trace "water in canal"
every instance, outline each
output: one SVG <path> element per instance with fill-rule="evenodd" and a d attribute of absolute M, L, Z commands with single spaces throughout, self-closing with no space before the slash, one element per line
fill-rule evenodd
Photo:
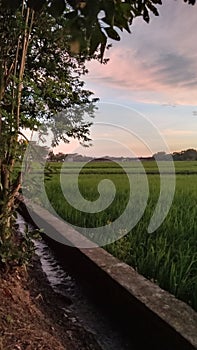
<path fill-rule="evenodd" d="M 131 342 L 130 338 L 125 335 L 120 326 L 117 324 L 95 304 L 87 296 L 84 289 L 76 278 L 62 267 L 61 264 L 51 249 L 44 240 L 35 240 L 34 242 L 36 249 L 36 253 L 39 257 L 42 265 L 42 268 L 45 273 L 50 284 L 55 292 L 64 296 L 72 300 L 72 304 L 68 306 L 64 309 L 66 318 L 70 312 L 74 315 L 73 322 L 77 322 L 83 326 L 88 331 L 93 333 L 96 340 L 103 350 L 134 350 L 136 349 Z M 25 225 L 25 222 L 22 216 L 18 214 L 17 224 L 19 225 L 19 229 L 22 232 Z"/>

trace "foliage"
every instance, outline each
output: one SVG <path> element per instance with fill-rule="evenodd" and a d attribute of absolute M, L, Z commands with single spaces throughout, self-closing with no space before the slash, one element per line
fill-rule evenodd
<path fill-rule="evenodd" d="M 162 4 L 162 0 L 127 0 L 123 1 L 109 0 L 66 0 L 0 0 L 0 33 L 1 37 L 0 54 L 0 187 L 0 229 L 1 233 L 0 244 L 7 244 L 12 235 L 10 229 L 14 220 L 13 215 L 15 208 L 15 201 L 21 186 L 22 175 L 20 170 L 16 179 L 12 177 L 15 161 L 24 147 L 19 141 L 19 137 L 22 133 L 21 129 L 27 127 L 35 131 L 43 122 L 45 126 L 44 133 L 49 126 L 54 134 L 54 146 L 61 140 L 68 142 L 70 137 L 75 137 L 84 142 L 89 141 L 89 128 L 91 123 L 87 121 L 85 116 L 94 114 L 94 100 L 91 100 L 91 93 L 83 89 L 83 84 L 80 79 L 81 74 L 85 74 L 84 60 L 92 57 L 99 58 L 102 62 L 108 39 L 120 40 L 119 30 L 130 32 L 130 27 L 135 17 L 141 16 L 148 23 L 150 19 L 150 13 L 158 15 L 158 5 Z M 70 58 L 70 53 L 74 54 L 76 58 Z M 196 2 L 188 0 L 189 5 Z M 53 117 L 58 114 L 58 118 Z"/>
<path fill-rule="evenodd" d="M 29 230 L 28 225 L 26 226 L 23 233 L 17 231 L 16 225 L 14 225 L 12 229 L 12 235 L 9 240 L 7 240 L 2 244 L 0 246 L 0 266 L 7 270 L 10 270 L 17 266 L 27 265 L 29 262 L 32 256 L 35 251 L 35 247 L 32 239 L 40 239 L 40 231 L 36 229 L 37 230 Z"/>
<path fill-rule="evenodd" d="M 189 161 L 194 160 L 192 161 L 197 160 L 197 150 L 193 149 L 186 149 L 188 150 L 184 150 L 179 152 L 174 152 L 173 155 L 173 159 L 176 161 L 185 161 L 185 160 Z"/>
<path fill-rule="evenodd" d="M 71 159 L 73 163 L 80 162 L 89 162 L 86 167 L 95 169 L 99 167 L 99 164 L 102 164 L 101 168 L 111 168 L 118 167 L 118 163 L 116 164 L 115 162 L 125 162 L 124 165 L 128 167 L 133 160 L 133 166 L 135 169 L 135 162 L 138 158 L 118 156 L 120 157 L 111 157 L 105 156 L 105 158 L 99 158 L 84 156 L 77 153 L 72 154 L 62 154 L 61 160 L 59 159 L 58 161 L 65 161 L 65 159 L 68 163 Z M 193 149 L 188 149 L 177 152 L 174 152 L 168 155 L 165 151 L 160 151 L 156 153 L 151 156 L 145 157 L 139 157 L 140 161 L 148 162 L 151 166 L 157 162 L 153 163 L 154 160 L 168 162 L 173 158 L 174 161 L 193 161 L 197 160 L 197 150 Z M 49 156 L 48 161 L 55 161 L 55 155 L 51 151 L 51 160 Z M 164 167 L 168 163 L 163 163 Z M 111 163 L 111 167 L 110 164 L 111 160 L 115 163 Z"/>
<path fill-rule="evenodd" d="M 0 53 L 0 233 L 0 245 L 4 252 L 3 255 L 8 254 L 8 258 L 15 256 L 15 246 L 13 256 L 10 247 L 16 242 L 12 235 L 12 227 L 15 221 L 14 214 L 16 207 L 16 201 L 21 185 L 22 175 L 20 170 L 17 176 L 13 176 L 15 160 L 21 158 L 27 146 L 26 141 L 22 141 L 23 129 L 38 130 L 43 124 L 39 137 L 46 134 L 49 127 L 54 134 L 53 145 L 57 145 L 60 140 L 68 142 L 71 136 L 77 138 L 86 144 L 89 140 L 89 128 L 92 123 L 87 120 L 94 115 L 96 99 L 91 98 L 92 93 L 82 88 L 84 84 L 80 77 L 86 73 L 84 58 L 73 58 L 69 55 L 67 41 L 68 37 L 63 28 L 58 26 L 54 18 L 48 14 L 36 15 L 34 11 L 25 6 L 21 9 L 16 11 L 7 11 L 6 16 L 0 5 L 0 34 L 3 40 Z"/>
<path fill-rule="evenodd" d="M 174 161 L 193 161 L 197 160 L 197 150 L 193 149 L 186 149 L 188 150 L 183 150 L 179 152 L 173 152 L 171 155 Z M 154 153 L 153 157 L 158 160 L 162 160 L 166 161 L 168 160 L 170 155 L 165 153 L 166 152 L 159 152 L 155 154 Z"/>
<path fill-rule="evenodd" d="M 47 161 L 52 162 L 62 162 L 66 159 L 67 155 L 68 154 L 65 154 L 61 152 L 60 152 L 56 154 L 53 153 L 53 151 L 50 151 L 48 155 Z"/>
<path fill-rule="evenodd" d="M 75 137 L 85 141 L 89 140 L 87 136 L 89 132 L 90 122 L 83 120 L 85 115 L 93 116 L 94 112 L 94 103 L 98 100 L 90 98 L 92 94 L 90 91 L 83 89 L 84 82 L 79 78 L 87 72 L 84 63 L 84 58 L 74 58 L 69 55 L 68 48 L 68 36 L 63 28 L 56 24 L 55 20 L 45 14 L 38 17 L 29 49 L 26 65 L 25 85 L 23 89 L 22 106 L 21 110 L 24 117 L 24 122 L 23 126 L 30 127 L 33 120 L 33 125 L 42 123 L 47 127 L 52 129 L 54 136 L 54 144 L 57 144 L 61 140 L 68 143 L 68 137 Z"/>
<path fill-rule="evenodd" d="M 102 60 L 108 39 L 120 40 L 119 30 L 121 31 L 125 30 L 130 33 L 130 26 L 132 23 L 134 18 L 140 16 L 148 23 L 150 20 L 150 13 L 159 16 L 158 5 L 162 5 L 162 0 L 118 0 L 120 1 L 112 0 L 51 0 L 27 0 L 27 5 L 35 11 L 40 13 L 43 11 L 47 12 L 57 20 L 57 23 L 64 26 L 71 39 L 70 44 L 71 50 L 76 53 L 83 52 L 88 52 L 91 56 L 99 47 L 101 60 Z M 5 10 L 10 9 L 13 11 L 21 7 L 22 0 L 1 0 L 1 5 Z M 195 4 L 196 0 L 183 0 L 191 5 Z"/>

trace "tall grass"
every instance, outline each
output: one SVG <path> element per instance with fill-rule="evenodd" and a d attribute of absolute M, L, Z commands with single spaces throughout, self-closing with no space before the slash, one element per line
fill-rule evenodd
<path fill-rule="evenodd" d="M 143 216 L 136 226 L 127 235 L 115 242 L 104 247 L 104 248 L 117 257 L 134 267 L 137 271 L 189 304 L 197 311 L 197 204 L 197 175 L 176 175 L 176 190 L 173 202 L 170 210 L 162 225 L 154 233 L 148 233 L 147 228 L 159 196 L 159 175 L 148 175 L 149 187 L 150 194 L 147 206 Z M 54 175 L 51 179 L 46 181 L 46 189 L 50 201 L 60 216 L 69 222 L 78 226 L 87 227 L 97 227 L 113 221 L 123 212 L 128 201 L 129 193 L 129 185 L 126 174 L 117 174 L 81 174 L 79 178 L 79 187 L 82 194 L 88 200 L 93 201 L 97 199 L 99 195 L 97 187 L 100 181 L 107 178 L 111 179 L 117 188 L 116 196 L 113 202 L 105 211 L 94 214 L 83 212 L 83 206 L 81 203 L 81 210 L 76 210 L 67 203 L 62 193 L 65 189 L 72 191 L 72 176 L 65 175 L 61 190 L 59 182 L 59 175 Z M 180 161 L 183 173 L 184 173 L 183 162 Z M 125 223 L 123 230 L 127 230 L 127 223 Z M 140 192 L 140 181 L 139 183 L 139 194 Z M 108 194 L 106 187 L 106 197 Z M 108 167 L 109 173 L 111 169 Z"/>

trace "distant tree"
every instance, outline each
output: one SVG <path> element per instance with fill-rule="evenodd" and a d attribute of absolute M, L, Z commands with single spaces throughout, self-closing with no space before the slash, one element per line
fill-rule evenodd
<path fill-rule="evenodd" d="M 171 159 L 171 155 L 166 153 L 167 152 L 161 151 L 159 152 L 158 152 L 154 154 L 153 153 L 153 158 L 156 160 L 160 160 L 158 161 L 165 160 L 169 160 Z"/>
<path fill-rule="evenodd" d="M 67 156 L 68 155 L 61 152 L 60 152 L 56 154 L 55 155 L 55 161 L 58 162 L 64 162 Z"/>
<path fill-rule="evenodd" d="M 193 149 L 186 149 L 188 150 L 184 150 L 179 152 L 173 152 L 173 159 L 176 161 L 186 161 L 197 160 L 197 150 Z"/>
<path fill-rule="evenodd" d="M 47 158 L 47 161 L 51 162 L 55 162 L 56 160 L 55 161 L 56 157 L 53 151 L 51 151 L 53 150 L 49 151 Z"/>

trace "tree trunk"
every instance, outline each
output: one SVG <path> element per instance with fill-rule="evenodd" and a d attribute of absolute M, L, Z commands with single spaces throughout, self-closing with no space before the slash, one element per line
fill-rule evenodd
<path fill-rule="evenodd" d="M 12 173 L 14 169 L 15 162 L 18 145 L 18 139 L 20 124 L 20 117 L 21 101 L 23 86 L 23 81 L 28 47 L 34 19 L 34 11 L 27 8 L 25 11 L 23 2 L 22 14 L 25 18 L 25 27 L 23 35 L 19 35 L 18 42 L 16 49 L 16 53 L 14 61 L 9 69 L 5 69 L 6 65 L 6 62 L 0 62 L 0 103 L 3 101 L 9 78 L 13 74 L 12 80 L 13 82 L 11 110 L 11 122 L 9 121 L 7 125 L 3 122 L 1 111 L 0 112 L 0 142 L 2 146 L 0 150 L 0 244 L 2 244 L 11 237 L 12 233 L 11 227 L 13 214 L 15 210 L 16 199 L 21 185 L 21 173 L 20 171 L 15 182 L 12 178 Z M 19 60 L 19 52 L 21 48 L 23 50 L 20 54 L 20 63 Z"/>

